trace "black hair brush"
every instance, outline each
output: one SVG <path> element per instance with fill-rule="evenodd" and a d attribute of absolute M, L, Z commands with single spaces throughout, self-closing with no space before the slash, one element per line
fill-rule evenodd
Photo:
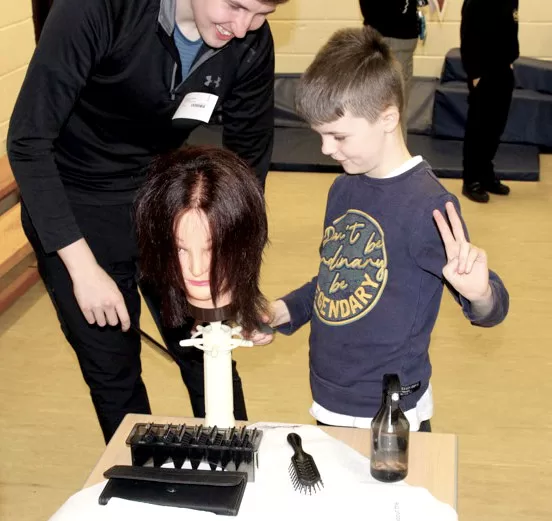
<path fill-rule="evenodd" d="M 290 474 L 294 488 L 305 494 L 311 494 L 324 486 L 319 472 L 312 456 L 304 451 L 302 447 L 302 441 L 299 435 L 295 433 L 291 433 L 287 435 L 287 440 L 295 452 L 291 459 L 291 463 L 289 469 Z"/>

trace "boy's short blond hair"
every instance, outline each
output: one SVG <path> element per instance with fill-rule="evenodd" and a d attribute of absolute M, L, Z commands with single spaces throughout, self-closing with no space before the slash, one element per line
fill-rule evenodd
<path fill-rule="evenodd" d="M 362 28 L 345 28 L 334 33 L 329 40 L 319 51 L 311 64 L 300 79 L 296 95 L 296 108 L 300 116 L 312 125 L 326 124 L 337 120 L 347 112 L 355 117 L 364 117 L 373 124 L 385 109 L 396 105 L 402 118 L 404 103 L 404 87 L 400 64 L 395 59 L 381 35 L 373 28 L 366 26 Z"/>

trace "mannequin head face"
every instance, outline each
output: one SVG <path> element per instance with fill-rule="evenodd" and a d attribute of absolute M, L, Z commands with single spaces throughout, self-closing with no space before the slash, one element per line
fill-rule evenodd
<path fill-rule="evenodd" d="M 210 280 L 211 258 L 211 235 L 207 218 L 204 212 L 200 210 L 188 210 L 177 218 L 175 229 L 175 237 L 178 256 L 188 303 L 199 308 L 215 308 L 211 293 Z M 224 292 L 219 294 L 216 307 L 228 306 L 231 302 L 231 296 L 229 292 Z"/>
<path fill-rule="evenodd" d="M 137 196 L 136 209 L 136 224 L 140 254 L 141 278 L 160 296 L 163 318 L 167 325 L 178 325 L 189 316 L 189 305 L 201 308 L 220 308 L 231 305 L 233 315 L 240 314 L 242 325 L 253 324 L 266 303 L 259 289 L 259 281 L 263 250 L 267 240 L 267 224 L 263 193 L 260 185 L 248 165 L 232 152 L 214 147 L 188 147 L 160 158 L 152 165 L 146 182 Z"/>

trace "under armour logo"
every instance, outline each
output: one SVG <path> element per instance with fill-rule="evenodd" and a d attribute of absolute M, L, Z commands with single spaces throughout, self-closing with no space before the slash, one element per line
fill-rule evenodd
<path fill-rule="evenodd" d="M 205 86 L 209 86 L 214 83 L 214 87 L 217 88 L 220 86 L 221 81 L 221 77 L 219 75 L 216 80 L 213 80 L 211 75 L 209 75 L 205 77 L 206 80 L 204 84 Z"/>

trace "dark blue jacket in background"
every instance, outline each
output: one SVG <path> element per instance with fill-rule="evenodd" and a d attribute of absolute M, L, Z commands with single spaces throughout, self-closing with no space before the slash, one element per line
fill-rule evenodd
<path fill-rule="evenodd" d="M 462 9 L 461 30 L 461 53 L 463 65 L 469 78 L 473 79 L 482 77 L 485 72 L 491 72 L 496 69 L 500 70 L 511 65 L 519 56 L 518 25 L 518 10 L 519 0 L 464 0 Z"/>

